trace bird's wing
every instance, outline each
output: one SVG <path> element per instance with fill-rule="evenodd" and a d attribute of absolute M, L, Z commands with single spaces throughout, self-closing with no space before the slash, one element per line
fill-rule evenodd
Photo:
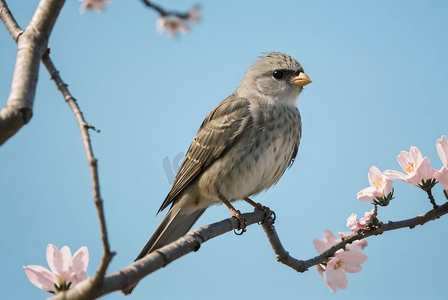
<path fill-rule="evenodd" d="M 177 174 L 171 189 L 158 212 L 166 208 L 182 190 L 206 168 L 222 155 L 225 150 L 232 146 L 235 141 L 240 136 L 241 132 L 251 124 L 251 118 L 249 112 L 249 100 L 242 98 L 232 95 L 223 101 L 206 117 L 189 148 Z"/>
<path fill-rule="evenodd" d="M 297 108 L 296 108 L 299 118 L 299 132 L 298 141 L 294 146 L 292 154 L 290 161 L 288 165 L 288 168 L 291 168 L 294 163 L 296 157 L 298 152 L 298 149 L 302 133 L 301 118 L 300 113 Z"/>

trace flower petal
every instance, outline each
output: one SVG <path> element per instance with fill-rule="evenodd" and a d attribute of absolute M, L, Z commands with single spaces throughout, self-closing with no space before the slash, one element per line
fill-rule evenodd
<path fill-rule="evenodd" d="M 403 180 L 406 182 L 414 185 L 418 185 L 422 180 L 426 180 L 431 179 L 437 176 L 437 170 L 433 169 L 429 160 L 426 156 L 413 173 L 409 174 L 408 175 L 406 179 Z"/>
<path fill-rule="evenodd" d="M 353 213 L 351 215 L 347 220 L 346 226 L 350 228 L 354 232 L 357 227 L 358 222 L 357 219 L 357 214 Z"/>
<path fill-rule="evenodd" d="M 67 280 L 67 282 L 71 282 L 71 286 L 73 286 L 87 279 L 88 277 L 85 271 L 81 271 L 77 273 L 73 273 L 69 275 L 69 280 Z"/>
<path fill-rule="evenodd" d="M 86 246 L 82 246 L 73 256 L 73 265 L 76 266 L 80 265 L 80 269 L 86 270 L 89 260 L 89 254 L 88 250 Z"/>
<path fill-rule="evenodd" d="M 59 251 L 54 245 L 50 244 L 47 247 L 46 256 L 48 265 L 53 273 L 58 273 L 58 268 L 62 268 L 62 257 L 59 252 Z"/>
<path fill-rule="evenodd" d="M 369 187 L 367 188 L 366 188 L 357 193 L 357 198 L 358 200 L 367 201 L 373 202 L 373 199 L 376 197 L 381 195 L 378 195 L 377 190 L 375 187 Z"/>
<path fill-rule="evenodd" d="M 362 251 L 367 245 L 367 241 L 363 239 L 361 240 L 357 240 L 350 244 L 347 244 L 346 247 L 347 248 L 351 251 L 363 252 Z"/>
<path fill-rule="evenodd" d="M 422 162 L 418 167 L 416 171 L 417 172 L 422 175 L 422 179 L 426 179 L 425 180 L 434 178 L 435 169 L 433 168 L 432 167 L 430 161 L 428 157 L 425 157 Z"/>
<path fill-rule="evenodd" d="M 54 285 L 57 281 L 57 280 L 54 274 L 52 273 L 47 269 L 41 266 L 35 265 L 30 265 L 28 266 L 24 266 L 26 274 L 29 280 L 37 287 L 46 291 L 54 291 Z"/>
<path fill-rule="evenodd" d="M 89 260 L 89 255 L 87 247 L 83 246 L 73 255 L 72 264 L 70 267 L 69 276 L 68 274 L 67 280 L 68 282 L 72 282 L 72 286 L 79 282 L 84 280 L 87 278 L 86 271 Z"/>
<path fill-rule="evenodd" d="M 329 286 L 332 290 L 334 292 L 338 291 L 336 290 L 339 289 L 346 289 L 348 282 L 345 272 L 340 268 L 335 267 L 337 266 L 335 265 L 341 261 L 338 257 L 334 257 L 328 262 L 326 271 L 326 275 Z"/>
<path fill-rule="evenodd" d="M 180 26 L 179 27 L 179 28 L 182 32 L 187 33 L 190 31 L 190 27 L 188 23 L 184 21 L 185 22 L 182 22 Z"/>
<path fill-rule="evenodd" d="M 423 157 L 421 153 L 417 147 L 413 146 L 411 146 L 410 152 L 412 159 L 412 161 L 419 163 L 421 163 L 423 159 Z"/>
<path fill-rule="evenodd" d="M 407 179 L 407 174 L 404 174 L 400 172 L 393 170 L 387 170 L 383 172 L 384 175 L 391 179 L 398 179 L 403 180 Z"/>
<path fill-rule="evenodd" d="M 414 161 L 412 158 L 411 154 L 405 151 L 401 151 L 400 155 L 397 156 L 397 159 L 399 163 L 403 170 L 405 170 L 409 167 L 409 163 Z M 392 178 L 391 176 L 390 178 Z"/>
<path fill-rule="evenodd" d="M 387 197 L 393 190 L 393 181 L 388 178 L 388 177 L 384 175 L 383 178 L 383 179 L 385 182 L 385 184 L 383 190 L 383 195 Z"/>
<path fill-rule="evenodd" d="M 448 143 L 447 139 L 445 135 L 443 135 L 440 140 L 438 139 L 436 143 L 436 146 L 438 154 L 444 166 L 448 166 Z"/>
<path fill-rule="evenodd" d="M 324 232 L 324 239 L 322 240 L 320 240 L 316 238 L 313 240 L 313 244 L 317 252 L 320 254 L 322 253 L 336 244 L 336 239 L 333 233 L 327 229 Z"/>
<path fill-rule="evenodd" d="M 162 17 L 163 18 L 159 18 L 157 21 L 156 29 L 157 33 L 161 35 L 165 31 L 165 27 L 166 19 Z"/>
<path fill-rule="evenodd" d="M 436 178 L 442 186 L 444 190 L 448 190 L 448 167 L 446 166 L 444 166 L 438 173 L 436 177 Z"/>
<path fill-rule="evenodd" d="M 336 258 L 342 259 L 343 263 L 343 264 L 341 268 L 346 272 L 351 273 L 355 273 L 359 272 L 362 268 L 360 265 L 364 263 L 367 259 L 369 257 L 363 253 L 356 251 L 347 251 L 336 255 Z M 328 279 L 328 275 L 327 273 L 327 277 Z"/>
<path fill-rule="evenodd" d="M 321 265 L 317 265 L 317 270 L 319 274 L 324 281 L 327 285 L 332 291 L 334 294 L 337 290 L 337 288 L 333 287 L 325 278 L 323 274 L 324 270 Z"/>
<path fill-rule="evenodd" d="M 72 263 L 72 258 L 70 250 L 67 246 L 62 247 L 60 252 L 53 244 L 49 244 L 47 248 L 47 261 L 50 268 L 53 273 L 60 275 L 63 279 L 67 279 L 68 275 L 69 269 Z"/>
<path fill-rule="evenodd" d="M 316 251 L 320 254 L 322 253 L 326 250 L 327 250 L 325 243 L 323 241 L 316 238 L 313 239 L 313 244 Z"/>
<path fill-rule="evenodd" d="M 372 166 L 370 169 L 368 174 L 369 182 L 372 187 L 376 185 L 374 183 L 376 179 L 377 181 L 377 177 L 381 177 L 382 175 L 382 174 L 379 169 L 375 166 Z"/>

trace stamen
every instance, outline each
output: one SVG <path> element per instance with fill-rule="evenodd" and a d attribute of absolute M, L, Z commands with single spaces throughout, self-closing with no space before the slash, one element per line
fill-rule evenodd
<path fill-rule="evenodd" d="M 58 281 L 58 283 L 60 287 L 67 282 L 59 275 L 58 274 L 54 274 L 56 277 Z"/>
<path fill-rule="evenodd" d="M 384 184 L 384 180 L 378 175 L 376 175 L 376 179 L 373 183 L 377 188 L 381 188 Z"/>
<path fill-rule="evenodd" d="M 335 270 L 340 269 L 338 268 L 342 267 L 343 263 L 341 259 L 339 259 L 339 261 L 335 264 L 334 269 Z"/>
<path fill-rule="evenodd" d="M 408 173 L 408 174 L 414 172 L 417 167 L 418 164 L 415 162 L 410 162 L 408 163 L 409 167 L 404 170 Z"/>

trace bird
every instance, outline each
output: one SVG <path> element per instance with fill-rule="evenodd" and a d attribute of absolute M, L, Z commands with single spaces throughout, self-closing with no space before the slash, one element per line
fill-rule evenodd
<path fill-rule="evenodd" d="M 177 173 L 171 189 L 160 207 L 158 213 L 170 206 L 166 215 L 138 256 L 135 261 L 183 236 L 188 232 L 209 206 L 224 203 L 240 221 L 240 228 L 245 228 L 244 219 L 231 203 L 243 199 L 254 206 L 261 205 L 252 201 L 249 197 L 256 195 L 276 184 L 282 176 L 287 168 L 292 166 L 298 152 L 302 131 L 301 117 L 295 102 L 305 86 L 312 82 L 299 62 L 287 54 L 276 52 L 264 53 L 248 70 L 236 90 L 212 110 L 206 117 L 193 140 Z M 129 294 L 136 284 L 124 292 Z"/>

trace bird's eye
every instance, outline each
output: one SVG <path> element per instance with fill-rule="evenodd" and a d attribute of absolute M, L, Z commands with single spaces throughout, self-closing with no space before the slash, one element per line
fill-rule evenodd
<path fill-rule="evenodd" d="M 284 76 L 284 72 L 281 70 L 277 70 L 273 71 L 273 77 L 277 79 L 282 79 Z"/>

